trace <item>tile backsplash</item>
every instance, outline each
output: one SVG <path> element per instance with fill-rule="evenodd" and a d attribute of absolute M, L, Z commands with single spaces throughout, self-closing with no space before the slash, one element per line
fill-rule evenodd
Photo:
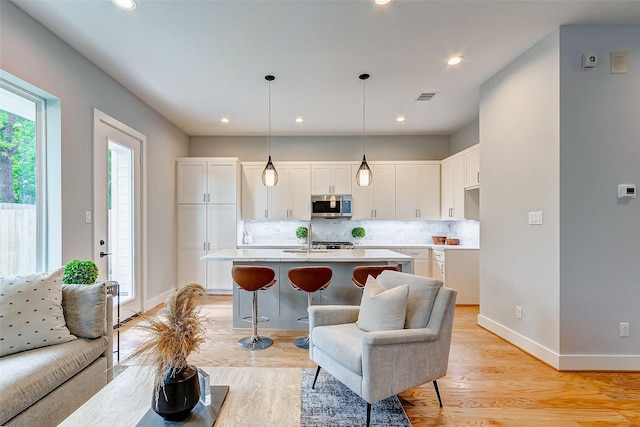
<path fill-rule="evenodd" d="M 379 220 L 371 221 L 340 219 L 315 219 L 311 221 L 313 234 L 312 240 L 325 241 L 356 241 L 351 235 L 351 229 L 358 226 L 364 227 L 366 231 L 366 237 L 362 239 L 361 244 L 370 246 L 385 245 L 407 245 L 405 246 L 432 244 L 432 235 L 440 235 L 460 239 L 460 245 L 479 247 L 479 221 L 421 221 Z M 295 229 L 299 226 L 307 226 L 309 221 L 246 221 L 240 225 L 251 234 L 253 245 L 295 245 L 299 244 L 295 236 Z"/>

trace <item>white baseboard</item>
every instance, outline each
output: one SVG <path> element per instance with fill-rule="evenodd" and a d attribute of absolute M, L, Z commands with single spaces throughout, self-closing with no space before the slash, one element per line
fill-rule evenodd
<path fill-rule="evenodd" d="M 640 355 L 581 355 L 577 354 L 567 355 L 561 355 L 482 315 L 478 315 L 477 321 L 478 325 L 486 329 L 554 368 L 560 371 L 640 371 Z"/>
<path fill-rule="evenodd" d="M 157 296 L 147 300 L 145 302 L 143 309 L 145 312 L 156 306 L 165 302 L 167 298 L 170 294 L 171 293 L 175 291 L 173 288 Z"/>

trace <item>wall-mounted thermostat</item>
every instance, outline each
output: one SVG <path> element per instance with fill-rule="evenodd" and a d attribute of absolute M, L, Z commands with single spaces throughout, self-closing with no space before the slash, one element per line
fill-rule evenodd
<path fill-rule="evenodd" d="M 618 198 L 635 198 L 636 196 L 636 187 L 635 185 L 627 184 L 619 184 L 618 187 Z"/>
<path fill-rule="evenodd" d="M 586 69 L 590 68 L 594 68 L 597 64 L 597 56 L 594 54 L 584 54 L 582 57 L 582 68 Z"/>

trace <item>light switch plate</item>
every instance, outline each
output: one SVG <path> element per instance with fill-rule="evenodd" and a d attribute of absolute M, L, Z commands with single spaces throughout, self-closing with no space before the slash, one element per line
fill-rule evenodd
<path fill-rule="evenodd" d="M 85 211 L 85 222 L 86 224 L 90 224 L 92 220 L 91 215 L 91 211 Z"/>
<path fill-rule="evenodd" d="M 619 51 L 610 53 L 611 71 L 612 74 L 627 74 L 627 51 Z"/>

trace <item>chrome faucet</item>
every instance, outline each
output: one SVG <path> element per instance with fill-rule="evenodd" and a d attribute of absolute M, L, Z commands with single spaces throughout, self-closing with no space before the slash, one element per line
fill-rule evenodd
<path fill-rule="evenodd" d="M 306 250 L 308 255 L 311 251 L 312 233 L 312 226 L 310 222 L 308 226 L 307 241 L 307 246 Z"/>

